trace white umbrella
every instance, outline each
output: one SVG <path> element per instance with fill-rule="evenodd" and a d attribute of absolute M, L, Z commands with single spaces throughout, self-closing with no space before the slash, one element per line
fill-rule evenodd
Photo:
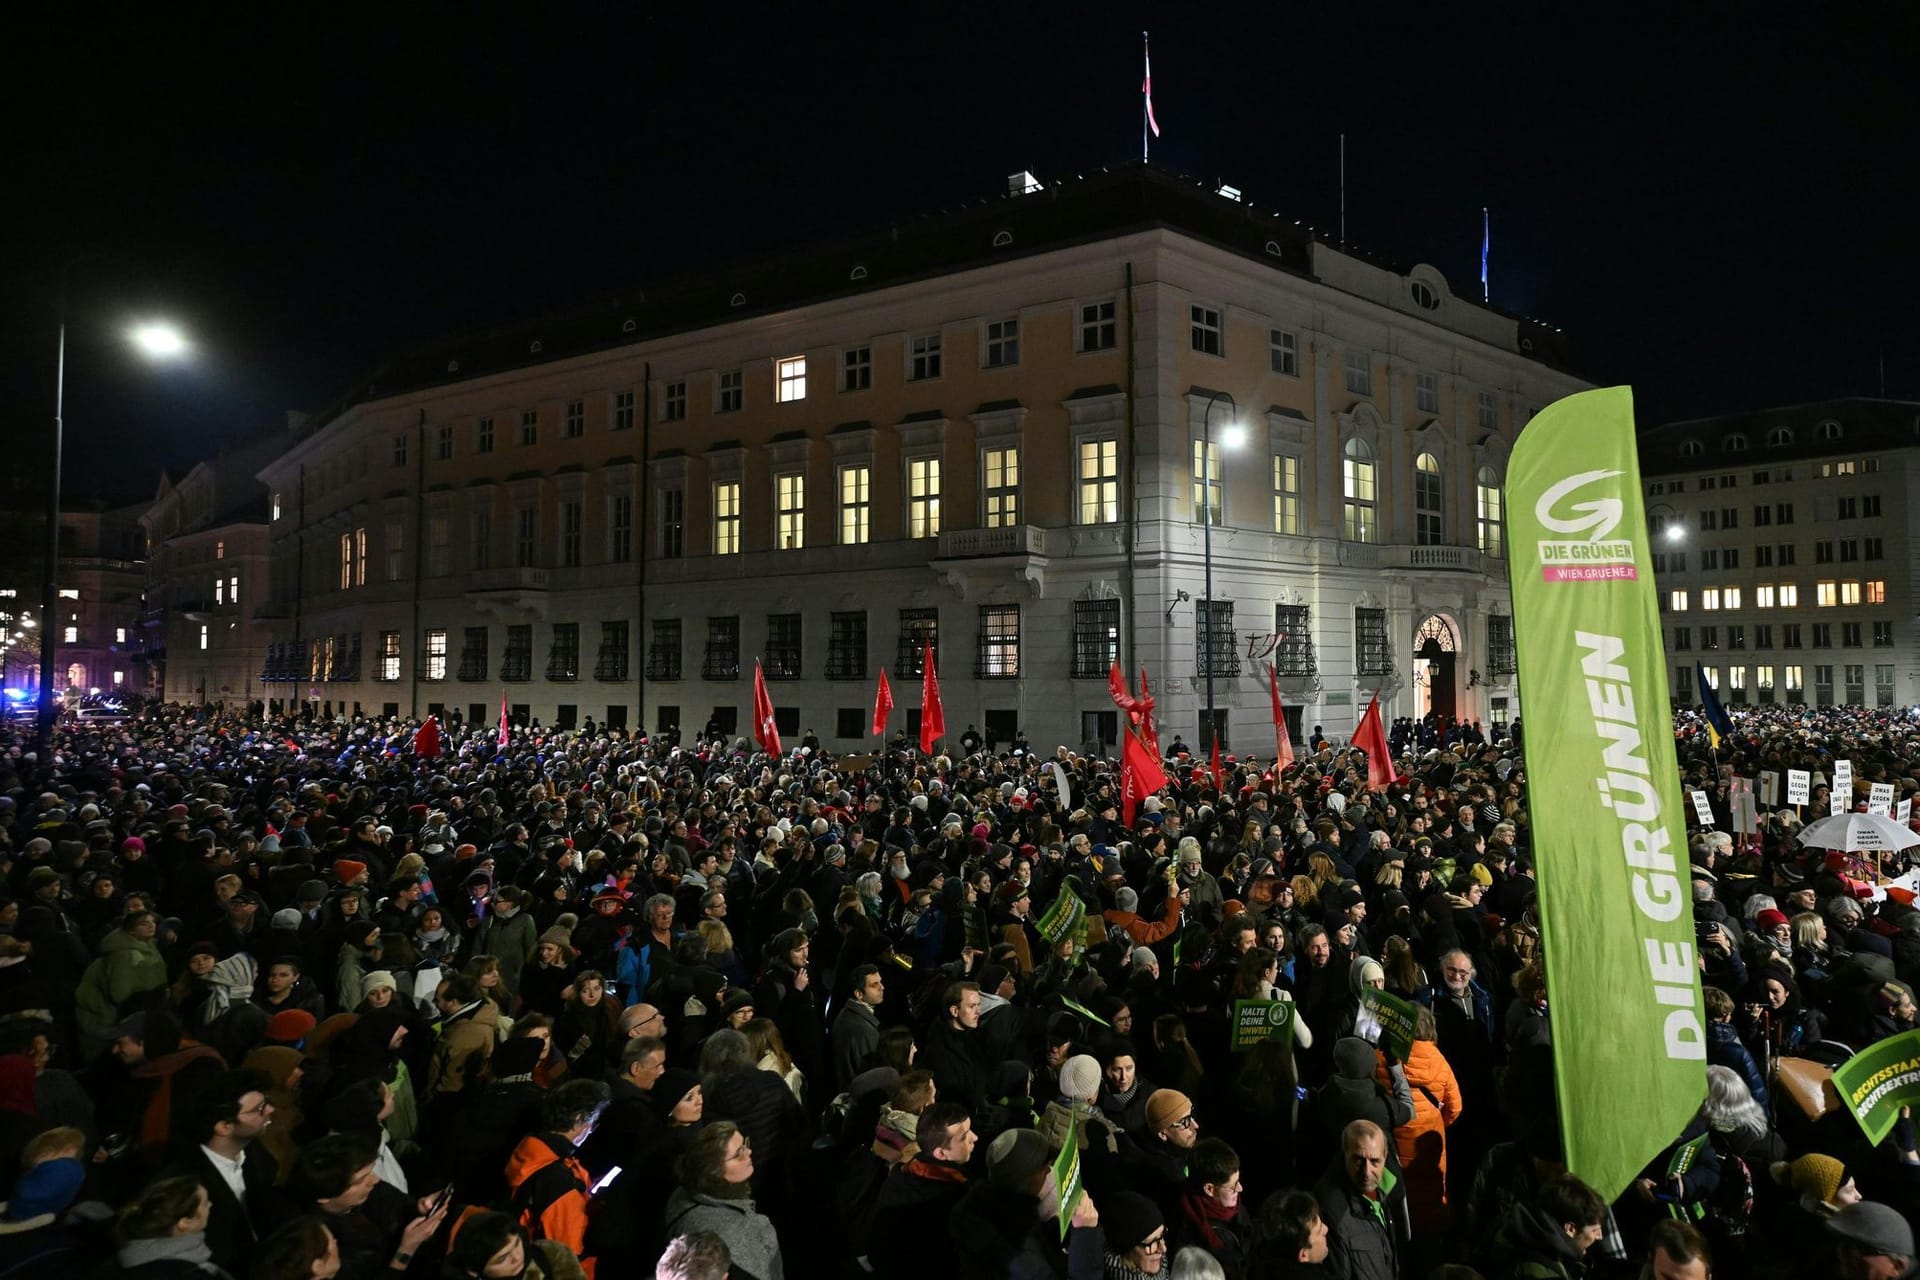
<path fill-rule="evenodd" d="M 1862 813 L 1847 813 L 1821 819 L 1808 825 L 1797 837 L 1801 845 L 1850 852 L 1882 853 L 1900 851 L 1920 844 L 1920 837 L 1905 825 L 1883 815 Z"/>

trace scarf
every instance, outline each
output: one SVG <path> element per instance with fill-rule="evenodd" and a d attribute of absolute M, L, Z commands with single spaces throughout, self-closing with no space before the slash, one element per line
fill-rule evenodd
<path fill-rule="evenodd" d="M 917 1155 L 903 1166 L 905 1172 L 930 1181 L 960 1183 L 964 1184 L 967 1180 L 963 1166 L 924 1155 Z"/>
<path fill-rule="evenodd" d="M 431 944 L 437 944 L 448 938 L 448 931 L 444 926 L 440 928 L 431 930 L 423 929 L 418 932 L 417 936 L 421 941 Z"/>
<path fill-rule="evenodd" d="M 210 1249 L 203 1231 L 177 1236 L 144 1238 L 130 1241 L 119 1247 L 115 1256 L 121 1270 L 132 1270 L 154 1262 L 175 1261 L 189 1263 L 219 1280 L 230 1280 L 227 1273 L 212 1263 Z"/>
<path fill-rule="evenodd" d="M 1124 1109 L 1134 1098 L 1140 1087 L 1140 1077 L 1136 1074 L 1134 1082 L 1126 1091 L 1113 1091 L 1109 1089 L 1107 1099 L 1113 1104 L 1111 1109 L 1117 1110 Z"/>
<path fill-rule="evenodd" d="M 1217 1251 L 1222 1244 L 1214 1223 L 1231 1221 L 1237 1215 L 1237 1205 L 1233 1208 L 1222 1207 L 1214 1198 L 1199 1192 L 1188 1191 L 1183 1194 L 1181 1200 L 1181 1209 L 1186 1219 L 1198 1229 L 1204 1245 L 1208 1250 Z"/>

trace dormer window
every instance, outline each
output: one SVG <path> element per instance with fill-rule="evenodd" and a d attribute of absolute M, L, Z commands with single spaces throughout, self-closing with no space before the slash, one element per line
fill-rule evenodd
<path fill-rule="evenodd" d="M 1705 448 L 1699 440 L 1690 439 L 1683 442 L 1680 447 L 1680 455 L 1684 458 L 1696 458 L 1702 456 Z"/>
<path fill-rule="evenodd" d="M 1790 428 L 1783 426 L 1777 426 L 1769 431 L 1767 439 L 1768 447 L 1775 448 L 1791 446 L 1794 442 L 1794 434 Z"/>
<path fill-rule="evenodd" d="M 1837 441 L 1842 437 L 1843 431 L 1842 426 L 1838 421 L 1829 419 L 1819 423 L 1816 429 L 1817 437 L 1823 441 Z"/>
<path fill-rule="evenodd" d="M 1723 452 L 1730 453 L 1740 453 L 1748 450 L 1748 438 L 1742 433 L 1732 433 L 1723 438 L 1721 446 Z"/>

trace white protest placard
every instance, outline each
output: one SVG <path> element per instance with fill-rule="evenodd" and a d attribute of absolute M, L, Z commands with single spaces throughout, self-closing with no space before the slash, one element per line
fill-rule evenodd
<path fill-rule="evenodd" d="M 1902 799 L 1895 807 L 1894 815 L 1896 820 L 1904 824 L 1911 821 L 1912 799 Z"/>
<path fill-rule="evenodd" d="M 1758 817 L 1752 780 L 1736 776 L 1731 783 L 1729 798 L 1733 829 L 1736 833 L 1750 835 L 1758 831 Z"/>
<path fill-rule="evenodd" d="M 1851 762 L 1843 759 L 1835 762 L 1833 773 L 1833 791 L 1851 793 L 1853 774 Z"/>
<path fill-rule="evenodd" d="M 1920 893 L 1920 871 L 1915 871 L 1891 881 L 1873 885 L 1871 889 L 1872 901 L 1883 901 L 1888 895 L 1888 890 L 1898 888 L 1911 892 Z"/>
<path fill-rule="evenodd" d="M 1890 815 L 1892 811 L 1894 791 L 1893 783 L 1873 783 L 1870 787 L 1870 793 L 1868 809 L 1869 814 Z"/>
<path fill-rule="evenodd" d="M 1780 776 L 1777 771 L 1763 770 L 1759 775 L 1760 802 L 1769 807 L 1776 807 L 1780 804 L 1779 793 Z"/>
<path fill-rule="evenodd" d="M 1712 812 L 1706 792 L 1699 790 L 1691 790 L 1689 794 L 1695 811 L 1701 825 L 1711 827 L 1714 821 Z"/>
<path fill-rule="evenodd" d="M 1811 775 L 1807 770 L 1789 769 L 1787 773 L 1786 800 L 1787 804 L 1793 806 L 1802 806 L 1810 803 Z"/>
<path fill-rule="evenodd" d="M 1829 810 L 1830 816 L 1839 816 L 1849 811 L 1848 806 L 1848 799 L 1840 789 L 1836 788 L 1830 792 L 1830 806 Z"/>

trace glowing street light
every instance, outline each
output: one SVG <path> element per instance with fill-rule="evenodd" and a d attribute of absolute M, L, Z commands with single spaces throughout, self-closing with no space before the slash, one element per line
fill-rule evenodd
<path fill-rule="evenodd" d="M 51 480 L 48 498 L 43 616 L 55 617 L 59 611 L 60 499 L 64 437 L 64 405 L 68 280 L 73 267 L 91 255 L 83 255 L 67 261 L 60 274 L 57 313 L 56 380 Z M 126 336 L 132 345 L 150 360 L 167 361 L 183 357 L 190 345 L 177 327 L 160 320 L 146 320 L 128 329 Z M 58 627 L 43 629 L 40 658 L 40 684 L 37 707 L 37 742 L 42 751 L 48 746 L 55 717 L 56 641 Z"/>

